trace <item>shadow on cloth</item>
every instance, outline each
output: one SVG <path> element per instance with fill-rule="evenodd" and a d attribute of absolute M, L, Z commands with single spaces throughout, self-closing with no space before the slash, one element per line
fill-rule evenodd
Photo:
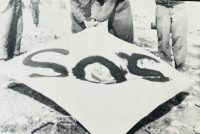
<path fill-rule="evenodd" d="M 166 114 L 171 111 L 171 109 L 175 106 L 179 105 L 189 94 L 190 93 L 185 92 L 181 92 L 174 97 L 165 102 L 152 111 L 151 113 L 142 119 L 127 132 L 127 134 L 133 134 L 144 126 L 158 119 Z"/>
<path fill-rule="evenodd" d="M 32 98 L 37 101 L 47 106 L 52 108 L 53 109 L 66 116 L 70 116 L 70 114 L 65 110 L 61 107 L 55 102 L 45 96 L 29 87 L 26 85 L 21 83 L 21 84 L 16 83 L 15 86 L 9 87 L 13 90 L 29 97 Z M 89 130 L 88 132 L 86 128 L 84 128 L 84 126 L 82 124 L 77 121 L 78 126 L 82 127 L 85 131 L 89 133 Z"/>

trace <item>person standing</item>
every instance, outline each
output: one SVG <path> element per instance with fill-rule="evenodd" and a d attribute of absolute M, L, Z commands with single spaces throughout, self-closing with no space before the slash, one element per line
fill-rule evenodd
<path fill-rule="evenodd" d="M 87 26 L 89 22 L 87 21 L 90 21 L 91 13 L 91 6 L 93 2 L 92 1 L 94 0 L 70 0 L 70 4 L 71 10 L 70 14 L 72 23 L 71 28 L 71 30 L 73 34 L 76 33 L 83 31 Z"/>
<path fill-rule="evenodd" d="M 157 28 L 158 44 L 158 53 L 161 59 L 167 62 L 167 63 L 171 65 L 172 60 L 171 55 L 171 49 L 174 55 L 175 67 L 178 71 L 183 71 L 186 69 L 185 66 L 185 61 L 187 53 L 187 40 L 188 22 L 187 13 L 185 5 L 185 2 L 181 1 L 167 0 L 156 0 L 156 24 Z M 172 49 L 171 47 L 170 44 L 170 34 L 171 33 L 172 43 Z"/>
<path fill-rule="evenodd" d="M 23 20 L 22 9 L 24 6 L 23 2 L 20 1 L 22 0 L 10 0 L 6 9 L 2 12 L 1 11 L 2 17 L 1 23 L 0 42 L 0 60 L 8 60 L 14 56 L 19 55 L 20 53 L 21 40 L 23 31 Z M 2 22 L 3 20 L 4 22 L 3 24 Z"/>
<path fill-rule="evenodd" d="M 30 4 L 29 9 L 31 8 L 32 12 L 33 22 L 35 25 L 37 27 L 39 23 L 39 4 L 43 5 L 42 4 L 40 0 L 30 0 Z"/>
<path fill-rule="evenodd" d="M 23 2 L 20 0 L 16 0 L 15 7 L 15 11 L 13 21 L 11 28 L 10 34 L 9 37 L 9 43 L 10 45 L 15 44 L 14 51 L 14 56 L 16 56 L 20 55 L 20 49 L 22 36 L 23 30 L 23 11 L 22 11 L 25 7 Z"/>
<path fill-rule="evenodd" d="M 134 40 L 133 22 L 133 18 L 130 4 L 129 0 L 94 0 L 94 5 L 93 3 L 91 17 L 93 22 L 90 22 L 95 24 L 95 21 L 99 22 L 103 22 L 107 20 L 108 20 L 108 31 L 113 35 L 125 41 L 133 44 Z"/>
<path fill-rule="evenodd" d="M 0 6 L 1 6 L 0 11 L 1 9 L 0 18 L 0 30 L 1 28 L 0 33 L 0 60 L 7 60 L 9 59 L 8 52 L 8 40 L 9 34 L 11 27 L 12 19 L 13 21 L 14 5 L 13 7 L 14 1 L 12 0 L 4 0 L 6 1 L 2 2 Z"/>

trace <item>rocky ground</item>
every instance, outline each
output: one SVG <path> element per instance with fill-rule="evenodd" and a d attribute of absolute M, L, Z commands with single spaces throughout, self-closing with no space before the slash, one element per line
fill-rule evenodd
<path fill-rule="evenodd" d="M 186 64 L 190 69 L 184 73 L 196 82 L 192 87 L 184 91 L 160 106 L 150 114 L 142 120 L 127 133 L 132 134 L 134 133 L 139 134 L 200 134 L 200 64 L 200 21 L 200 17 L 198 14 L 200 11 L 200 3 L 196 2 L 188 2 L 187 4 L 189 21 L 188 44 L 188 55 L 186 60 Z M 74 122 L 74 119 L 67 114 L 64 110 L 40 94 L 22 84 L 7 87 L 7 83 L 12 79 L 5 76 L 0 75 L 0 129 L 0 133 L 27 133 L 32 130 L 41 122 L 47 119 L 50 120 L 60 120 L 64 113 L 67 123 L 64 125 L 58 125 L 58 129 L 56 133 L 63 134 L 65 133 L 70 134 L 85 134 L 86 130 L 78 123 Z M 43 4 L 41 10 L 40 25 L 36 28 L 32 23 L 31 13 L 29 9 L 24 9 L 24 32 L 22 42 L 22 52 L 25 52 L 59 38 L 66 37 L 71 33 L 70 30 L 69 7 L 67 4 L 66 8 L 58 8 L 58 5 Z M 138 1 L 134 0 L 131 2 L 133 13 L 135 33 L 135 44 L 149 51 L 153 52 L 157 52 L 157 42 L 156 31 L 150 29 L 150 25 L 155 19 L 155 5 L 153 0 L 142 0 Z M 55 124 L 48 121 L 41 129 L 35 131 L 34 133 L 40 133 L 49 134 Z M 2 61 L 0 64 L 5 64 Z"/>

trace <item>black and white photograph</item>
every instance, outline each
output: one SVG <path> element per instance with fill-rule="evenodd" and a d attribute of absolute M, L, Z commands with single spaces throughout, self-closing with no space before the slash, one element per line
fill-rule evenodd
<path fill-rule="evenodd" d="M 0 134 L 200 134 L 200 0 L 195 0 L 75 0 L 0 0 Z"/>

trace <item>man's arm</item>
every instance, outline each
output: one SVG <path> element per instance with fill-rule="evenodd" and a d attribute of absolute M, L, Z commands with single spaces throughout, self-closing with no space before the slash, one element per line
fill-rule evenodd
<path fill-rule="evenodd" d="M 101 22 L 105 21 L 109 18 L 115 7 L 117 2 L 117 0 L 107 0 L 104 4 L 101 10 L 97 16 L 96 19 L 97 21 Z"/>
<path fill-rule="evenodd" d="M 100 0 L 95 0 L 91 8 L 91 17 L 92 19 L 96 19 L 98 15 L 101 11 L 103 7 L 104 3 L 99 1 Z"/>
<path fill-rule="evenodd" d="M 84 22 L 83 21 L 87 18 L 86 17 L 85 18 L 80 9 L 80 5 L 78 1 L 79 0 L 70 0 L 70 4 L 71 10 L 72 15 L 74 16 L 78 23 Z"/>

